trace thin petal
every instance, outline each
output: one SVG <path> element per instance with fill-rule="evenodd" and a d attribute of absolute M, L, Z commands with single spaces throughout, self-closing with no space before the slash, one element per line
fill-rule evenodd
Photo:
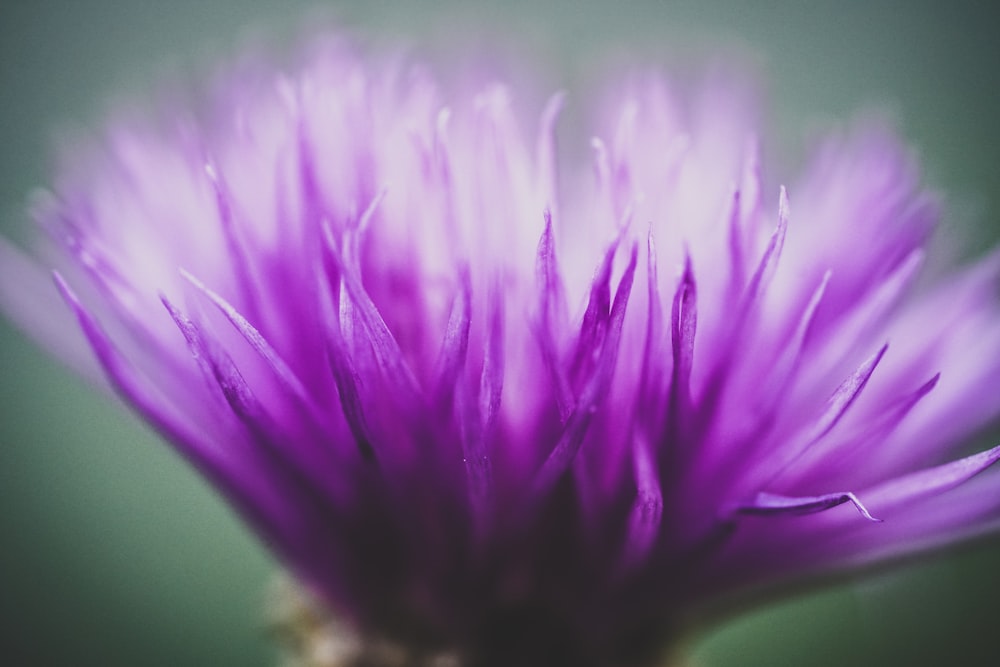
<path fill-rule="evenodd" d="M 739 505 L 733 510 L 738 514 L 765 516 L 799 515 L 812 514 L 830 509 L 849 502 L 853 505 L 863 517 L 872 522 L 882 521 L 872 516 L 864 504 L 852 492 L 839 492 L 815 496 L 794 497 L 762 492 L 757 494 L 753 502 Z"/>
<path fill-rule="evenodd" d="M 536 325 L 539 343 L 544 362 L 554 386 L 556 401 L 563 420 L 567 419 L 572 410 L 573 398 L 569 380 L 563 370 L 557 345 L 558 334 L 564 323 L 566 310 L 564 290 L 560 276 L 556 259 L 553 225 L 551 212 L 547 210 L 544 213 L 545 226 L 539 241 L 536 258 L 536 276 L 539 292 L 538 321 Z"/>
<path fill-rule="evenodd" d="M 941 493 L 962 484 L 990 467 L 1000 459 L 1000 445 L 991 449 L 941 465 L 906 475 L 878 485 L 866 491 L 865 495 L 874 507 L 893 507 L 911 502 L 923 497 Z"/>
<path fill-rule="evenodd" d="M 44 346 L 49 352 L 85 377 L 98 381 L 103 377 L 101 369 L 94 361 L 94 357 L 84 338 L 60 301 L 59 292 L 53 289 L 48 271 L 0 237 L 0 311 L 11 317 L 20 329 Z"/>
<path fill-rule="evenodd" d="M 54 278 L 60 292 L 74 314 L 95 355 L 113 386 L 121 396 L 171 442 L 186 459 L 233 503 L 265 540 L 278 548 L 292 547 L 297 543 L 284 534 L 283 523 L 289 509 L 268 494 L 266 489 L 224 451 L 213 443 L 206 434 L 201 434 L 191 429 L 188 419 L 171 411 L 162 397 L 154 396 L 122 357 L 91 314 L 84 308 L 70 287 L 59 274 L 55 273 Z"/>
<path fill-rule="evenodd" d="M 552 451 L 536 475 L 532 486 L 534 498 L 544 495 L 552 488 L 569 468 L 585 437 L 591 421 L 601 402 L 605 397 L 614 373 L 626 308 L 633 282 L 637 261 L 637 248 L 633 246 L 629 263 L 619 283 L 611 310 L 608 329 L 597 366 L 585 386 L 564 428 L 563 432 Z"/>
<path fill-rule="evenodd" d="M 451 410 L 455 392 L 461 380 L 461 374 L 465 364 L 469 346 L 469 337 L 471 325 L 472 309 L 471 280 L 467 266 L 460 270 L 458 294 L 454 297 L 450 314 L 437 364 L 435 395 L 439 408 L 447 412 Z"/>

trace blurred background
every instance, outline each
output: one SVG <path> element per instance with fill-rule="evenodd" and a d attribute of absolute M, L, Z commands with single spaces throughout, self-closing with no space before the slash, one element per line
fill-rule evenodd
<path fill-rule="evenodd" d="M 726 2 L 715 0 L 621 2 L 516 0 L 490 2 L 342 0 L 338 2 L 238 0 L 150 2 L 117 0 L 7 1 L 0 4 L 0 232 L 22 238 L 30 190 L 50 181 L 54 148 L 64 133 L 98 125 L 117 100 L 140 98 L 165 76 L 194 72 L 258 34 L 287 39 L 316 19 L 333 20 L 387 45 L 401 40 L 445 57 L 451 44 L 473 45 L 482 35 L 509 46 L 522 62 L 545 62 L 540 84 L 573 87 L 610 59 L 660 64 L 675 70 L 725 57 L 739 59 L 765 83 L 768 145 L 791 164 L 817 132 L 869 110 L 890 118 L 920 155 L 928 184 L 949 194 L 946 235 L 971 256 L 1000 239 L 1000 41 L 995 38 L 996 18 L 983 2 Z M 107 665 L 261 667 L 275 665 L 274 649 L 264 629 L 264 599 L 275 565 L 208 487 L 132 417 L 43 354 L 8 324 L 0 320 L 0 663 L 7 665 Z M 855 583 L 838 585 L 740 617 L 699 641 L 695 657 L 701 667 L 785 665 L 991 665 L 1000 608 L 1000 547 L 995 540 Z"/>

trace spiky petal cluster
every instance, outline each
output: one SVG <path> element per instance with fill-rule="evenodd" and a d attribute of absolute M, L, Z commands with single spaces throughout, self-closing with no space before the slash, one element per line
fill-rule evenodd
<path fill-rule="evenodd" d="M 554 128 L 562 99 L 554 98 L 543 111 L 536 145 L 526 141 L 502 87 L 455 95 L 450 109 L 425 75 L 365 64 L 339 45 L 315 53 L 292 78 L 245 70 L 223 84 L 202 118 L 171 118 L 159 127 L 113 124 L 102 149 L 73 171 L 37 209 L 60 290 L 113 387 L 216 486 L 293 572 L 365 635 L 387 637 L 417 650 L 453 649 L 468 665 L 639 665 L 685 616 L 720 600 L 933 547 L 995 528 L 1000 517 L 1000 476 L 981 473 L 1000 456 L 1000 448 L 961 458 L 958 447 L 1000 409 L 1000 321 L 995 300 L 996 262 L 983 263 L 922 288 L 914 285 L 937 214 L 905 155 L 889 136 L 874 130 L 829 143 L 787 195 L 762 180 L 745 99 L 724 86 L 708 86 L 696 102 L 680 106 L 656 77 L 633 85 L 593 143 L 593 169 L 555 171 Z M 8 301 L 21 297 L 33 266 L 6 247 L 3 278 Z M 46 312 L 42 328 L 50 340 L 62 341 L 55 316 Z M 12 308 L 27 321 L 39 313 L 35 301 Z"/>

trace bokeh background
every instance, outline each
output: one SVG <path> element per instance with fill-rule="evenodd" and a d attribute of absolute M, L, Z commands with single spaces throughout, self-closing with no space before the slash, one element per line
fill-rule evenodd
<path fill-rule="evenodd" d="M 401 40 L 446 59 L 451 44 L 474 45 L 482 35 L 509 45 L 523 62 L 545 62 L 542 82 L 578 84 L 608 59 L 624 58 L 680 69 L 718 59 L 721 52 L 759 73 L 766 86 L 769 145 L 791 164 L 816 132 L 870 109 L 891 119 L 921 156 L 928 183 L 950 195 L 946 235 L 971 257 L 1000 237 L 1000 47 L 989 2 L 725 2 L 713 0 L 623 2 L 511 0 L 482 3 L 344 0 L 332 3 L 249 0 L 137 2 L 106 0 L 6 1 L 0 4 L 0 231 L 9 236 L 23 236 L 28 193 L 50 179 L 55 146 L 63 135 L 94 125 L 119 101 L 143 96 L 165 77 L 187 76 L 258 34 L 286 40 L 317 20 L 334 20 L 386 44 Z M 276 662 L 265 628 L 263 599 L 276 566 L 215 495 L 163 445 L 122 409 L 44 355 L 4 320 L 0 324 L 0 665 L 49 665 L 266 667 Z M 988 542 L 861 581 L 838 585 L 757 611 L 717 629 L 697 643 L 696 662 L 703 667 L 773 665 L 1000 665 L 995 647 L 1000 609 L 1000 545 Z"/>

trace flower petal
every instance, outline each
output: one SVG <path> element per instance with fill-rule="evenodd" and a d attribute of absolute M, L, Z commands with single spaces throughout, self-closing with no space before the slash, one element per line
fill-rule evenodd
<path fill-rule="evenodd" d="M 760 492 L 752 502 L 737 506 L 734 511 L 739 514 L 764 516 L 799 515 L 821 512 L 849 502 L 853 505 L 863 517 L 875 523 L 882 521 L 872 516 L 864 504 L 852 492 L 843 492 L 824 494 L 819 496 L 793 497 L 776 494 Z"/>

